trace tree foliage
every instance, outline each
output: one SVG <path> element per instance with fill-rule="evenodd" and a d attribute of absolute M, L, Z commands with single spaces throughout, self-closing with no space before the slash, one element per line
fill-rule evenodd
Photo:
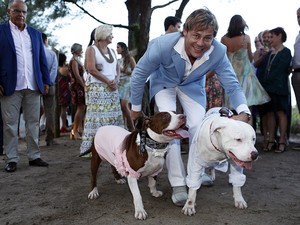
<path fill-rule="evenodd" d="M 128 11 L 128 25 L 118 24 L 112 24 L 107 21 L 103 21 L 90 13 L 84 6 L 85 6 L 87 2 L 91 2 L 93 0 L 25 0 L 28 8 L 27 20 L 27 24 L 32 26 L 44 33 L 49 23 L 54 22 L 58 18 L 63 18 L 72 14 L 72 6 L 76 6 L 81 14 L 85 14 L 102 24 L 109 24 L 115 27 L 128 29 L 128 45 L 129 49 L 137 49 L 137 58 L 139 58 L 146 50 L 149 40 L 149 36 L 151 21 L 151 17 L 154 10 L 166 7 L 180 0 L 170 0 L 166 3 L 160 5 L 152 6 L 152 0 L 126 0 L 124 3 Z M 6 12 L 8 3 L 8 0 L 0 1 L 0 22 L 7 21 L 8 17 Z M 176 11 L 176 16 L 181 19 L 183 11 L 189 0 L 181 0 L 180 6 Z M 107 0 L 96 0 L 100 4 L 105 4 Z"/>
<path fill-rule="evenodd" d="M 49 23 L 54 21 L 55 19 L 64 17 L 68 15 L 69 9 L 66 5 L 64 1 L 46 0 L 25 0 L 26 3 L 28 8 L 28 12 L 26 21 L 28 25 L 32 26 L 39 30 L 43 32 L 45 31 Z M 7 13 L 8 0 L 5 0 L 0 2 L 0 22 L 2 23 L 8 20 L 9 19 Z"/>

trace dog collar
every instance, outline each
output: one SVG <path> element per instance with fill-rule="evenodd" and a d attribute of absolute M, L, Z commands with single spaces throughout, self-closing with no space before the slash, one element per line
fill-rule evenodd
<path fill-rule="evenodd" d="M 153 149 L 163 149 L 167 148 L 167 147 L 169 143 L 161 143 L 157 142 L 152 139 L 147 137 L 146 140 L 146 146 Z"/>
<path fill-rule="evenodd" d="M 141 131 L 140 134 L 140 139 L 139 152 L 141 155 L 146 151 L 146 147 L 150 148 L 151 149 L 163 149 L 167 148 L 167 147 L 169 143 L 160 143 L 155 141 L 149 137 L 146 131 Z"/>

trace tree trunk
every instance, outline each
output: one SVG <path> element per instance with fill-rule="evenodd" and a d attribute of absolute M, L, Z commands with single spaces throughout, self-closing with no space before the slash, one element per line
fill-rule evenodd
<path fill-rule="evenodd" d="M 136 0 L 127 0 L 125 3 L 127 7 L 128 13 L 128 25 L 129 27 L 133 27 L 133 29 L 129 29 L 128 38 L 128 48 L 131 50 L 136 49 L 137 51 L 136 59 L 139 59 L 144 53 L 147 47 L 149 40 L 149 35 L 151 20 L 152 11 L 151 4 L 151 0 L 142 0 L 144 1 Z"/>

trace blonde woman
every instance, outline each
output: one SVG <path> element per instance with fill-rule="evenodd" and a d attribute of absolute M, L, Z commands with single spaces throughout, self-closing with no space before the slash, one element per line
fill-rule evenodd
<path fill-rule="evenodd" d="M 112 125 L 123 126 L 123 119 L 118 90 L 118 85 L 120 73 L 120 69 L 118 64 L 116 55 L 113 49 L 109 48 L 108 45 L 112 43 L 113 36 L 112 31 L 113 30 L 112 26 L 106 25 L 97 26 L 95 33 L 95 44 L 88 47 L 86 53 L 86 64 L 85 66 L 88 73 L 88 82 L 89 86 L 86 93 L 87 98 L 86 103 L 87 107 L 84 125 L 84 131 L 82 139 L 82 143 L 80 149 L 80 153 L 86 152 L 91 147 L 94 136 L 99 127 L 107 125 Z"/>

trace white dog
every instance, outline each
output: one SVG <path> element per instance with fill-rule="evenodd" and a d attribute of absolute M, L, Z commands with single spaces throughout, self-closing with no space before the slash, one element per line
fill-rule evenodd
<path fill-rule="evenodd" d="M 189 173 L 187 177 L 187 185 L 189 188 L 188 198 L 181 212 L 186 215 L 192 215 L 196 213 L 195 207 L 195 203 L 197 192 L 201 185 L 201 176 L 204 172 L 205 168 L 211 168 L 211 178 L 215 180 L 215 173 L 214 168 L 219 169 L 226 172 L 228 167 L 228 160 L 230 163 L 230 168 L 229 181 L 233 186 L 233 194 L 235 206 L 241 209 L 247 208 L 247 204 L 242 195 L 241 188 L 244 184 L 246 180 L 246 176 L 243 173 L 243 168 L 252 169 L 252 162 L 258 158 L 258 152 L 254 146 L 256 139 L 256 135 L 254 129 L 248 124 L 244 122 L 232 119 L 227 116 L 221 116 L 219 112 L 221 108 L 213 108 L 207 112 L 205 117 L 198 129 L 192 141 L 189 155 L 188 166 Z"/>

